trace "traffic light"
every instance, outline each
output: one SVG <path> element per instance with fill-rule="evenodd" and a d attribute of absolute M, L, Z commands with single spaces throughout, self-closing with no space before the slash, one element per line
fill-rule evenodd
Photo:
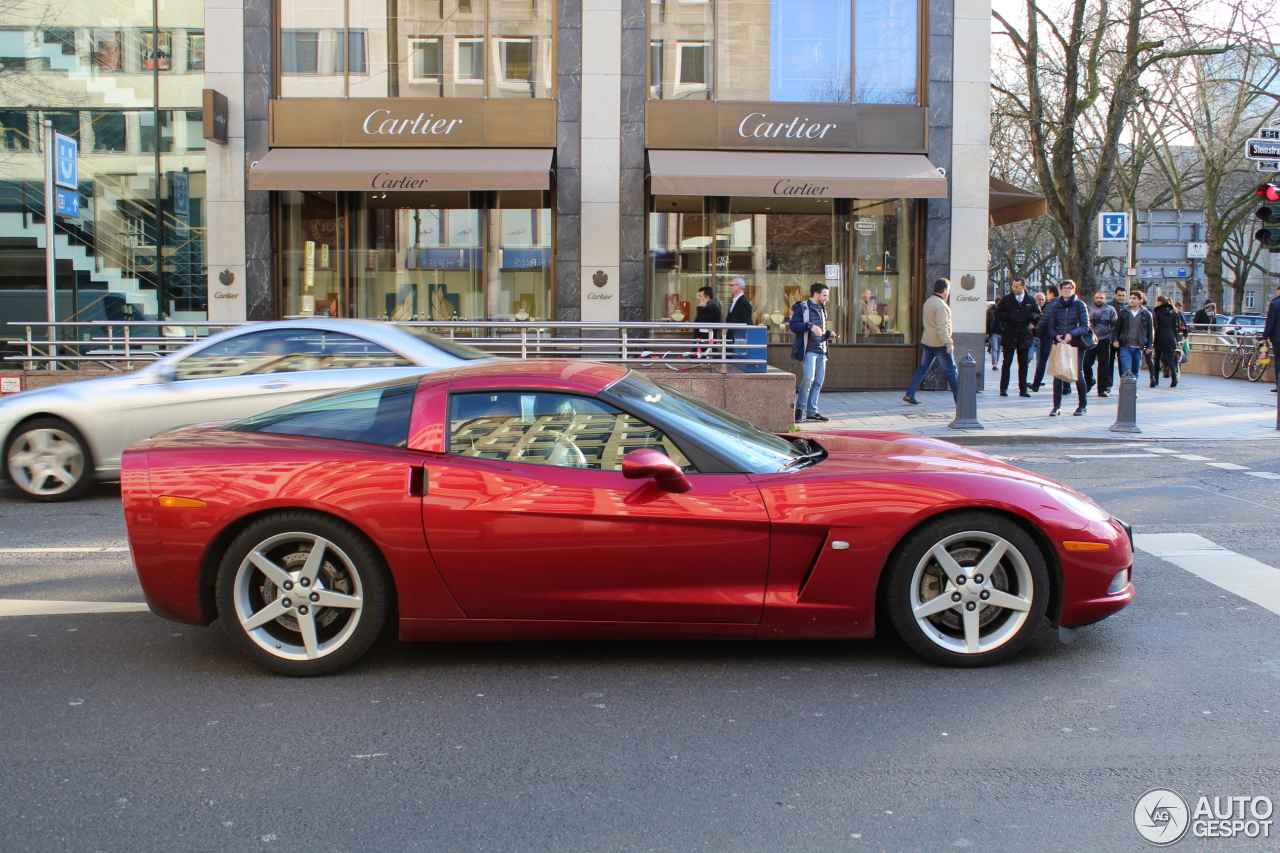
<path fill-rule="evenodd" d="M 1255 218 L 1268 227 L 1259 228 L 1255 233 L 1255 239 L 1264 246 L 1274 251 L 1280 249 L 1280 183 L 1272 182 L 1259 186 L 1256 193 L 1265 202 L 1255 213 Z"/>

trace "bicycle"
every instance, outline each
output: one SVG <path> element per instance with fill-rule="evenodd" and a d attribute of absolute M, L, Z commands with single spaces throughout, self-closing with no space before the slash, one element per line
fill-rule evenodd
<path fill-rule="evenodd" d="M 1241 336 L 1232 336 L 1232 340 L 1227 353 L 1222 362 L 1221 373 L 1224 378 L 1231 378 L 1235 376 L 1241 366 L 1250 360 L 1250 357 L 1256 353 L 1256 347 L 1251 338 L 1247 339 Z"/>
<path fill-rule="evenodd" d="M 1264 364 L 1260 359 L 1263 348 L 1267 345 L 1265 341 L 1259 340 L 1255 345 L 1245 365 L 1247 379 L 1253 382 L 1257 382 L 1261 379 L 1272 362 L 1274 357 L 1269 354 L 1268 360 Z"/>

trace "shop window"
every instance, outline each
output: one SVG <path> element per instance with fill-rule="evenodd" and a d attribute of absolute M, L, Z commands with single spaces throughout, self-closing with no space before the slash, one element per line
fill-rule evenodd
<path fill-rule="evenodd" d="M 655 0 L 650 5 L 650 96 L 656 98 L 713 98 L 726 101 L 753 101 L 903 104 L 918 102 L 920 0 L 762 0 L 758 3 Z M 700 63 L 698 52 L 707 54 Z"/>
<path fill-rule="evenodd" d="M 188 30 L 186 35 L 187 45 L 186 67 L 188 72 L 203 72 L 205 68 L 205 37 L 203 31 L 192 31 Z"/>

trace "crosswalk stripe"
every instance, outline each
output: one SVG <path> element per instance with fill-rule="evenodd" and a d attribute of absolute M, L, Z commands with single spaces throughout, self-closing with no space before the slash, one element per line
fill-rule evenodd
<path fill-rule="evenodd" d="M 57 601 L 49 600 L 0 599 L 0 617 L 11 616 L 68 615 L 104 613 L 142 612 L 148 610 L 146 603 L 120 602 Z"/>
<path fill-rule="evenodd" d="M 1253 476 L 1265 479 L 1276 480 L 1280 480 L 1280 474 L 1266 471 L 1249 471 L 1245 473 L 1250 476 Z"/>
<path fill-rule="evenodd" d="M 1246 599 L 1276 614 L 1280 614 L 1280 570 L 1256 560 L 1221 547 L 1207 538 L 1188 533 L 1166 534 L 1134 534 L 1134 543 L 1137 548 L 1182 568 L 1234 594 Z"/>

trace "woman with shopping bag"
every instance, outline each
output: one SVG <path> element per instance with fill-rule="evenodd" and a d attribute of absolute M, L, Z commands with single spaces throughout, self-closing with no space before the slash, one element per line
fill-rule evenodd
<path fill-rule="evenodd" d="M 1090 324 L 1088 311 L 1084 303 L 1077 298 L 1075 281 L 1063 280 L 1059 285 L 1060 295 L 1053 305 L 1046 307 L 1044 321 L 1047 325 L 1046 340 L 1054 341 L 1048 371 L 1054 377 L 1053 406 L 1049 416 L 1059 416 L 1063 394 L 1069 392 L 1071 382 L 1075 382 L 1079 404 L 1073 415 L 1082 416 L 1087 413 L 1087 392 L 1082 369 L 1083 354 L 1089 348 L 1097 345 L 1097 341 Z"/>

